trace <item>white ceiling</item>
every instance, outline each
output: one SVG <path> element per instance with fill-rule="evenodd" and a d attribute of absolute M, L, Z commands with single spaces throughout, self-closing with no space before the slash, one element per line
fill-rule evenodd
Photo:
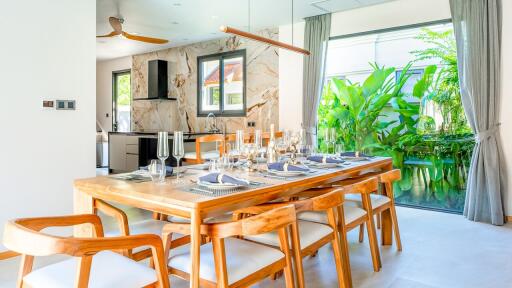
<path fill-rule="evenodd" d="M 97 0 L 97 35 L 110 33 L 112 29 L 108 23 L 108 17 L 112 16 L 124 18 L 123 30 L 130 33 L 146 36 L 168 39 L 169 43 L 164 45 L 148 44 L 118 37 L 97 39 L 97 60 L 104 60 L 153 51 L 165 48 L 178 46 L 201 41 L 224 37 L 224 33 L 219 32 L 219 26 L 226 25 L 248 30 L 248 5 L 250 1 L 250 30 L 255 31 L 263 28 L 274 27 L 291 23 L 291 0 L 148 0 Z M 394 0 L 294 0 L 294 23 L 306 17 L 352 9 L 392 1 Z"/>

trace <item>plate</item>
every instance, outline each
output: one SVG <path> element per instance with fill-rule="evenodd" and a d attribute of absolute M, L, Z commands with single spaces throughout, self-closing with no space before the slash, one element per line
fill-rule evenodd
<path fill-rule="evenodd" d="M 220 190 L 227 190 L 236 188 L 243 187 L 242 185 L 227 183 L 215 183 L 199 181 L 196 183 L 200 186 L 211 189 Z"/>
<path fill-rule="evenodd" d="M 283 176 L 287 177 L 294 176 L 299 176 L 304 175 L 307 173 L 304 171 L 284 171 L 272 170 L 267 171 L 271 174 L 273 174 L 279 176 Z"/>
<path fill-rule="evenodd" d="M 339 163 L 321 163 L 310 161 L 305 165 L 316 168 L 333 168 L 337 167 L 338 164 L 341 164 Z"/>
<path fill-rule="evenodd" d="M 344 156 L 340 157 L 340 158 L 346 161 L 358 162 L 359 161 L 366 161 L 370 159 L 367 157 L 357 157 L 347 156 Z"/>

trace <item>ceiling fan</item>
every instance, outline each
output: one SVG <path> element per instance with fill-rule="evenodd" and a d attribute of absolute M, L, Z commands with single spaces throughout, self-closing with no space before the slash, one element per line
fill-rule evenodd
<path fill-rule="evenodd" d="M 155 44 L 164 44 L 169 42 L 168 40 L 149 37 L 135 35 L 127 33 L 122 30 L 122 24 L 124 23 L 124 19 L 120 18 L 113 17 L 109 17 L 109 22 L 112 27 L 114 31 L 106 35 L 95 36 L 98 38 L 112 37 L 116 36 L 121 35 L 128 39 L 138 41 Z"/>

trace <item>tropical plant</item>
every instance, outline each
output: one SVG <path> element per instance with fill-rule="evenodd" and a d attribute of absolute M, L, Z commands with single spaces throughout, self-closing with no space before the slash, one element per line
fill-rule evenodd
<path fill-rule="evenodd" d="M 463 134 L 471 131 L 467 123 L 462 104 L 460 92 L 457 59 L 456 43 L 453 29 L 449 29 L 444 31 L 434 31 L 425 27 L 416 38 L 426 43 L 429 47 L 421 50 L 417 50 L 410 52 L 416 57 L 415 62 L 430 59 L 436 59 L 440 61 L 439 69 L 430 66 L 426 69 L 437 69 L 438 76 L 431 75 L 432 77 L 428 78 L 424 85 L 430 85 L 433 89 L 428 97 L 439 105 L 443 119 L 442 127 L 440 132 L 443 134 Z"/>
<path fill-rule="evenodd" d="M 331 79 L 328 86 L 325 90 L 319 111 L 320 125 L 321 129 L 328 127 L 338 127 L 338 139 L 341 139 L 347 149 L 361 149 L 365 150 L 375 148 L 379 146 L 379 136 L 398 121 L 388 121 L 380 120 L 381 117 L 387 116 L 383 111 L 386 106 L 392 99 L 401 97 L 401 89 L 409 77 L 408 71 L 410 64 L 403 69 L 405 73 L 401 73 L 397 80 L 391 76 L 395 73 L 395 68 L 380 67 L 376 64 L 369 64 L 373 67 L 373 72 L 362 84 L 358 83 L 352 83 L 348 80 L 335 78 Z M 402 129 L 406 126 L 401 126 Z"/>

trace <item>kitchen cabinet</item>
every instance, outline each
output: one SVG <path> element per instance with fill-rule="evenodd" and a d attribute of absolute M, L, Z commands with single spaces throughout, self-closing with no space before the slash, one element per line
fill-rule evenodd
<path fill-rule="evenodd" d="M 115 172 L 124 172 L 138 170 L 139 168 L 138 161 L 139 163 L 139 146 L 138 141 L 140 137 L 132 135 L 116 134 L 111 133 L 109 136 L 109 167 L 110 171 Z"/>

